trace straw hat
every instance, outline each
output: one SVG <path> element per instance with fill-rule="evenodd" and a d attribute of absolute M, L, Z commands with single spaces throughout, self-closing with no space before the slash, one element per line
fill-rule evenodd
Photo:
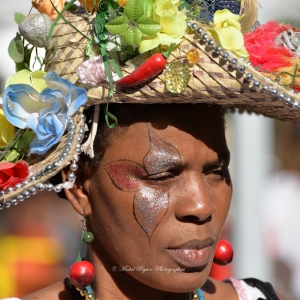
<path fill-rule="evenodd" d="M 288 52 L 289 70 L 296 70 L 293 74 L 279 68 L 274 71 L 266 70 L 260 65 L 253 66 L 246 58 L 240 58 L 239 52 L 228 47 L 220 35 L 223 27 L 234 27 L 233 32 L 237 34 L 236 39 L 240 38 L 237 32 L 239 17 L 216 24 L 217 13 L 228 16 L 228 11 L 220 10 L 216 12 L 209 10 L 211 14 L 215 13 L 214 17 L 215 25 L 211 22 L 203 23 L 199 20 L 187 19 L 186 29 L 180 41 L 172 50 L 167 60 L 166 68 L 156 76 L 141 85 L 122 88 L 108 80 L 97 83 L 96 86 L 82 78 L 79 71 L 90 58 L 87 54 L 86 50 L 90 40 L 94 39 L 94 24 L 96 14 L 72 14 L 68 11 L 63 17 L 59 18 L 46 44 L 45 72 L 55 72 L 76 86 L 83 88 L 87 91 L 87 102 L 79 108 L 73 116 L 67 119 L 65 133 L 59 142 L 44 153 L 31 155 L 25 158 L 29 168 L 28 174 L 22 182 L 5 188 L 0 193 L 0 209 L 17 204 L 38 191 L 45 190 L 60 192 L 64 188 L 70 188 L 75 180 L 75 173 L 80 152 L 93 144 L 89 143 L 82 147 L 81 143 L 86 133 L 85 117 L 82 113 L 85 108 L 92 105 L 111 102 L 120 103 L 140 103 L 144 104 L 161 103 L 199 103 L 216 104 L 228 109 L 237 109 L 252 112 L 279 119 L 300 123 L 300 116 L 298 86 L 297 47 L 294 40 L 286 41 L 286 36 L 290 37 L 290 32 L 298 34 L 297 30 L 291 27 L 281 27 L 282 33 L 276 35 L 276 47 L 284 48 Z M 248 33 L 257 21 L 258 4 L 255 0 L 241 1 L 221 1 L 239 3 L 241 22 L 241 29 L 244 34 Z M 129 75 L 149 58 L 149 50 L 129 60 L 122 67 L 118 62 L 115 50 L 112 46 L 113 51 L 107 50 L 124 76 Z M 69 165 L 71 172 L 66 182 L 54 186 L 47 180 Z M 194 3 L 199 4 L 218 1 L 206 1 L 202 0 Z M 114 67 L 110 65 L 110 71 L 115 78 Z M 250 53 L 250 62 L 255 53 Z M 282 77 L 284 77 L 284 84 L 280 85 Z M 187 13 L 183 9 L 180 14 Z M 254 39 L 251 35 L 248 40 Z M 291 80 L 287 82 L 289 75 Z M 242 52 L 247 53 L 244 48 Z"/>

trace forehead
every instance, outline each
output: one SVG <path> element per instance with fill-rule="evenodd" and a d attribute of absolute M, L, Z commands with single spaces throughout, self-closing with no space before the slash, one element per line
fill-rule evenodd
<path fill-rule="evenodd" d="M 110 138 L 109 146 L 104 156 L 104 159 L 131 159 L 136 158 L 136 161 L 140 160 L 139 156 L 145 155 L 154 136 L 155 136 L 176 148 L 182 157 L 192 149 L 196 149 L 199 152 L 209 149 L 221 156 L 228 151 L 225 138 L 223 112 L 217 107 L 202 105 L 190 105 L 175 104 L 173 105 L 126 105 L 121 109 L 116 114 L 120 124 Z"/>

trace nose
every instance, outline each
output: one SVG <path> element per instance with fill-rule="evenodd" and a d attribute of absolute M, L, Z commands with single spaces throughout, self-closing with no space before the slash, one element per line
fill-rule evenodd
<path fill-rule="evenodd" d="M 205 222 L 209 221 L 212 215 L 216 210 L 214 198 L 214 194 L 211 186 L 210 186 L 205 182 L 205 178 L 200 174 L 193 174 L 186 178 L 184 184 L 181 186 L 176 194 L 177 202 L 176 200 L 175 214 L 177 219 L 186 222 L 193 222 L 198 223 Z"/>

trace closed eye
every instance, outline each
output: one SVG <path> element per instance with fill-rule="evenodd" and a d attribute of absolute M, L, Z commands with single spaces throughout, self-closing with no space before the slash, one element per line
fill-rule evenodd
<path fill-rule="evenodd" d="M 144 177 L 142 178 L 146 180 L 157 181 L 165 181 L 171 178 L 174 178 L 175 177 L 173 173 L 169 171 L 164 172 L 155 174 L 151 174 Z"/>

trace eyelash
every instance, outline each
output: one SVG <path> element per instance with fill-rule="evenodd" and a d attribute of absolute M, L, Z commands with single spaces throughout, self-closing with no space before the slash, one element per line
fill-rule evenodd
<path fill-rule="evenodd" d="M 174 175 L 170 172 L 165 172 L 156 174 L 149 175 L 144 177 L 144 179 L 148 180 L 157 181 L 164 181 L 170 178 L 174 178 Z"/>

